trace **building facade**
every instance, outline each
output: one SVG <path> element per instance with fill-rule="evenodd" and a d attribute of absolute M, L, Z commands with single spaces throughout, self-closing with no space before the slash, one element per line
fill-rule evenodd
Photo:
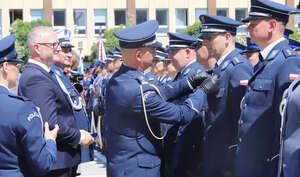
<path fill-rule="evenodd" d="M 54 29 L 66 27 L 72 31 L 72 35 L 71 40 L 75 46 L 75 50 L 79 52 L 80 47 L 84 55 L 89 55 L 91 47 L 99 38 L 99 29 L 105 30 L 120 26 L 122 24 L 137 24 L 147 20 L 155 19 L 159 21 L 158 40 L 166 44 L 168 41 L 167 32 L 177 32 L 184 29 L 189 25 L 193 24 L 197 21 L 200 14 L 212 14 L 228 16 L 234 19 L 240 20 L 246 16 L 249 10 L 251 0 L 0 0 L 0 35 L 3 37 L 9 34 L 10 25 L 17 18 L 27 21 L 39 19 L 50 21 Z M 275 1 L 295 8 L 299 2 L 295 0 L 274 0 Z M 289 25 L 291 27 L 295 26 L 293 16 Z"/>

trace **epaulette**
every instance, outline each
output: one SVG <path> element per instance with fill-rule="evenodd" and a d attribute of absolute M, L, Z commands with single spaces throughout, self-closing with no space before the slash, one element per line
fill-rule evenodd
<path fill-rule="evenodd" d="M 298 53 L 290 48 L 288 47 L 284 48 L 283 47 L 282 51 L 286 59 L 287 58 L 293 56 L 299 55 L 298 54 Z"/>
<path fill-rule="evenodd" d="M 143 84 L 148 80 L 143 76 L 140 76 L 133 78 L 139 82 L 139 84 Z"/>
<path fill-rule="evenodd" d="M 234 66 L 235 65 L 242 63 L 242 61 L 236 56 L 231 60 Z"/>
<path fill-rule="evenodd" d="M 9 97 L 18 99 L 22 101 L 32 101 L 30 99 L 25 97 L 11 94 L 8 94 Z"/>
<path fill-rule="evenodd" d="M 186 76 L 191 70 L 191 68 L 187 68 L 184 72 L 183 75 Z"/>

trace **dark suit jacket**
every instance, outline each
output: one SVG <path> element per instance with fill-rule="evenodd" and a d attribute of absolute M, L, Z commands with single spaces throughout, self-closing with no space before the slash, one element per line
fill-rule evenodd
<path fill-rule="evenodd" d="M 76 165 L 80 163 L 80 148 L 79 144 L 80 138 L 80 132 L 77 126 L 73 111 L 68 99 L 64 93 L 59 86 L 57 82 L 53 76 L 38 65 L 32 63 L 28 63 L 25 68 L 20 78 L 18 92 L 19 95 L 24 96 L 31 99 L 35 105 L 37 105 L 40 109 L 43 121 L 47 121 L 49 125 L 53 125 L 58 124 L 60 128 L 57 139 L 57 161 L 53 167 L 53 169 L 59 169 L 71 167 Z"/>

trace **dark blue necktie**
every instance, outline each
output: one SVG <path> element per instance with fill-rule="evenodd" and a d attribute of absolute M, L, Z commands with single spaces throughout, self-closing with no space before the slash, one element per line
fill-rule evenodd
<path fill-rule="evenodd" d="M 262 57 L 261 53 L 259 53 L 259 59 L 258 63 L 254 66 L 254 72 L 256 72 L 260 67 L 261 69 L 262 64 L 263 66 L 264 61 L 263 56 Z"/>

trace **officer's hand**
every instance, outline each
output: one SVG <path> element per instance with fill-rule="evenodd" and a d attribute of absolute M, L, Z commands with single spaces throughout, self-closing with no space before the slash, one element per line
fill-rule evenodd
<path fill-rule="evenodd" d="M 84 136 L 84 138 L 80 145 L 84 147 L 86 147 L 93 143 L 94 142 L 94 138 L 92 137 L 90 133 L 84 130 L 80 130 L 81 136 Z"/>
<path fill-rule="evenodd" d="M 201 85 L 204 80 L 210 77 L 211 77 L 212 71 L 210 70 L 203 70 L 199 72 L 192 76 L 188 78 L 188 80 L 192 87 L 195 88 Z"/>
<path fill-rule="evenodd" d="M 219 80 L 217 75 L 213 75 L 213 76 L 208 78 L 204 81 L 203 82 L 200 86 L 207 95 L 217 93 L 219 90 Z"/>
<path fill-rule="evenodd" d="M 54 141 L 56 140 L 59 129 L 59 126 L 56 124 L 55 123 L 55 128 L 51 130 L 50 131 L 48 122 L 45 122 L 44 129 L 45 127 L 44 134 L 44 138 L 45 140 L 49 139 L 53 139 Z"/>

